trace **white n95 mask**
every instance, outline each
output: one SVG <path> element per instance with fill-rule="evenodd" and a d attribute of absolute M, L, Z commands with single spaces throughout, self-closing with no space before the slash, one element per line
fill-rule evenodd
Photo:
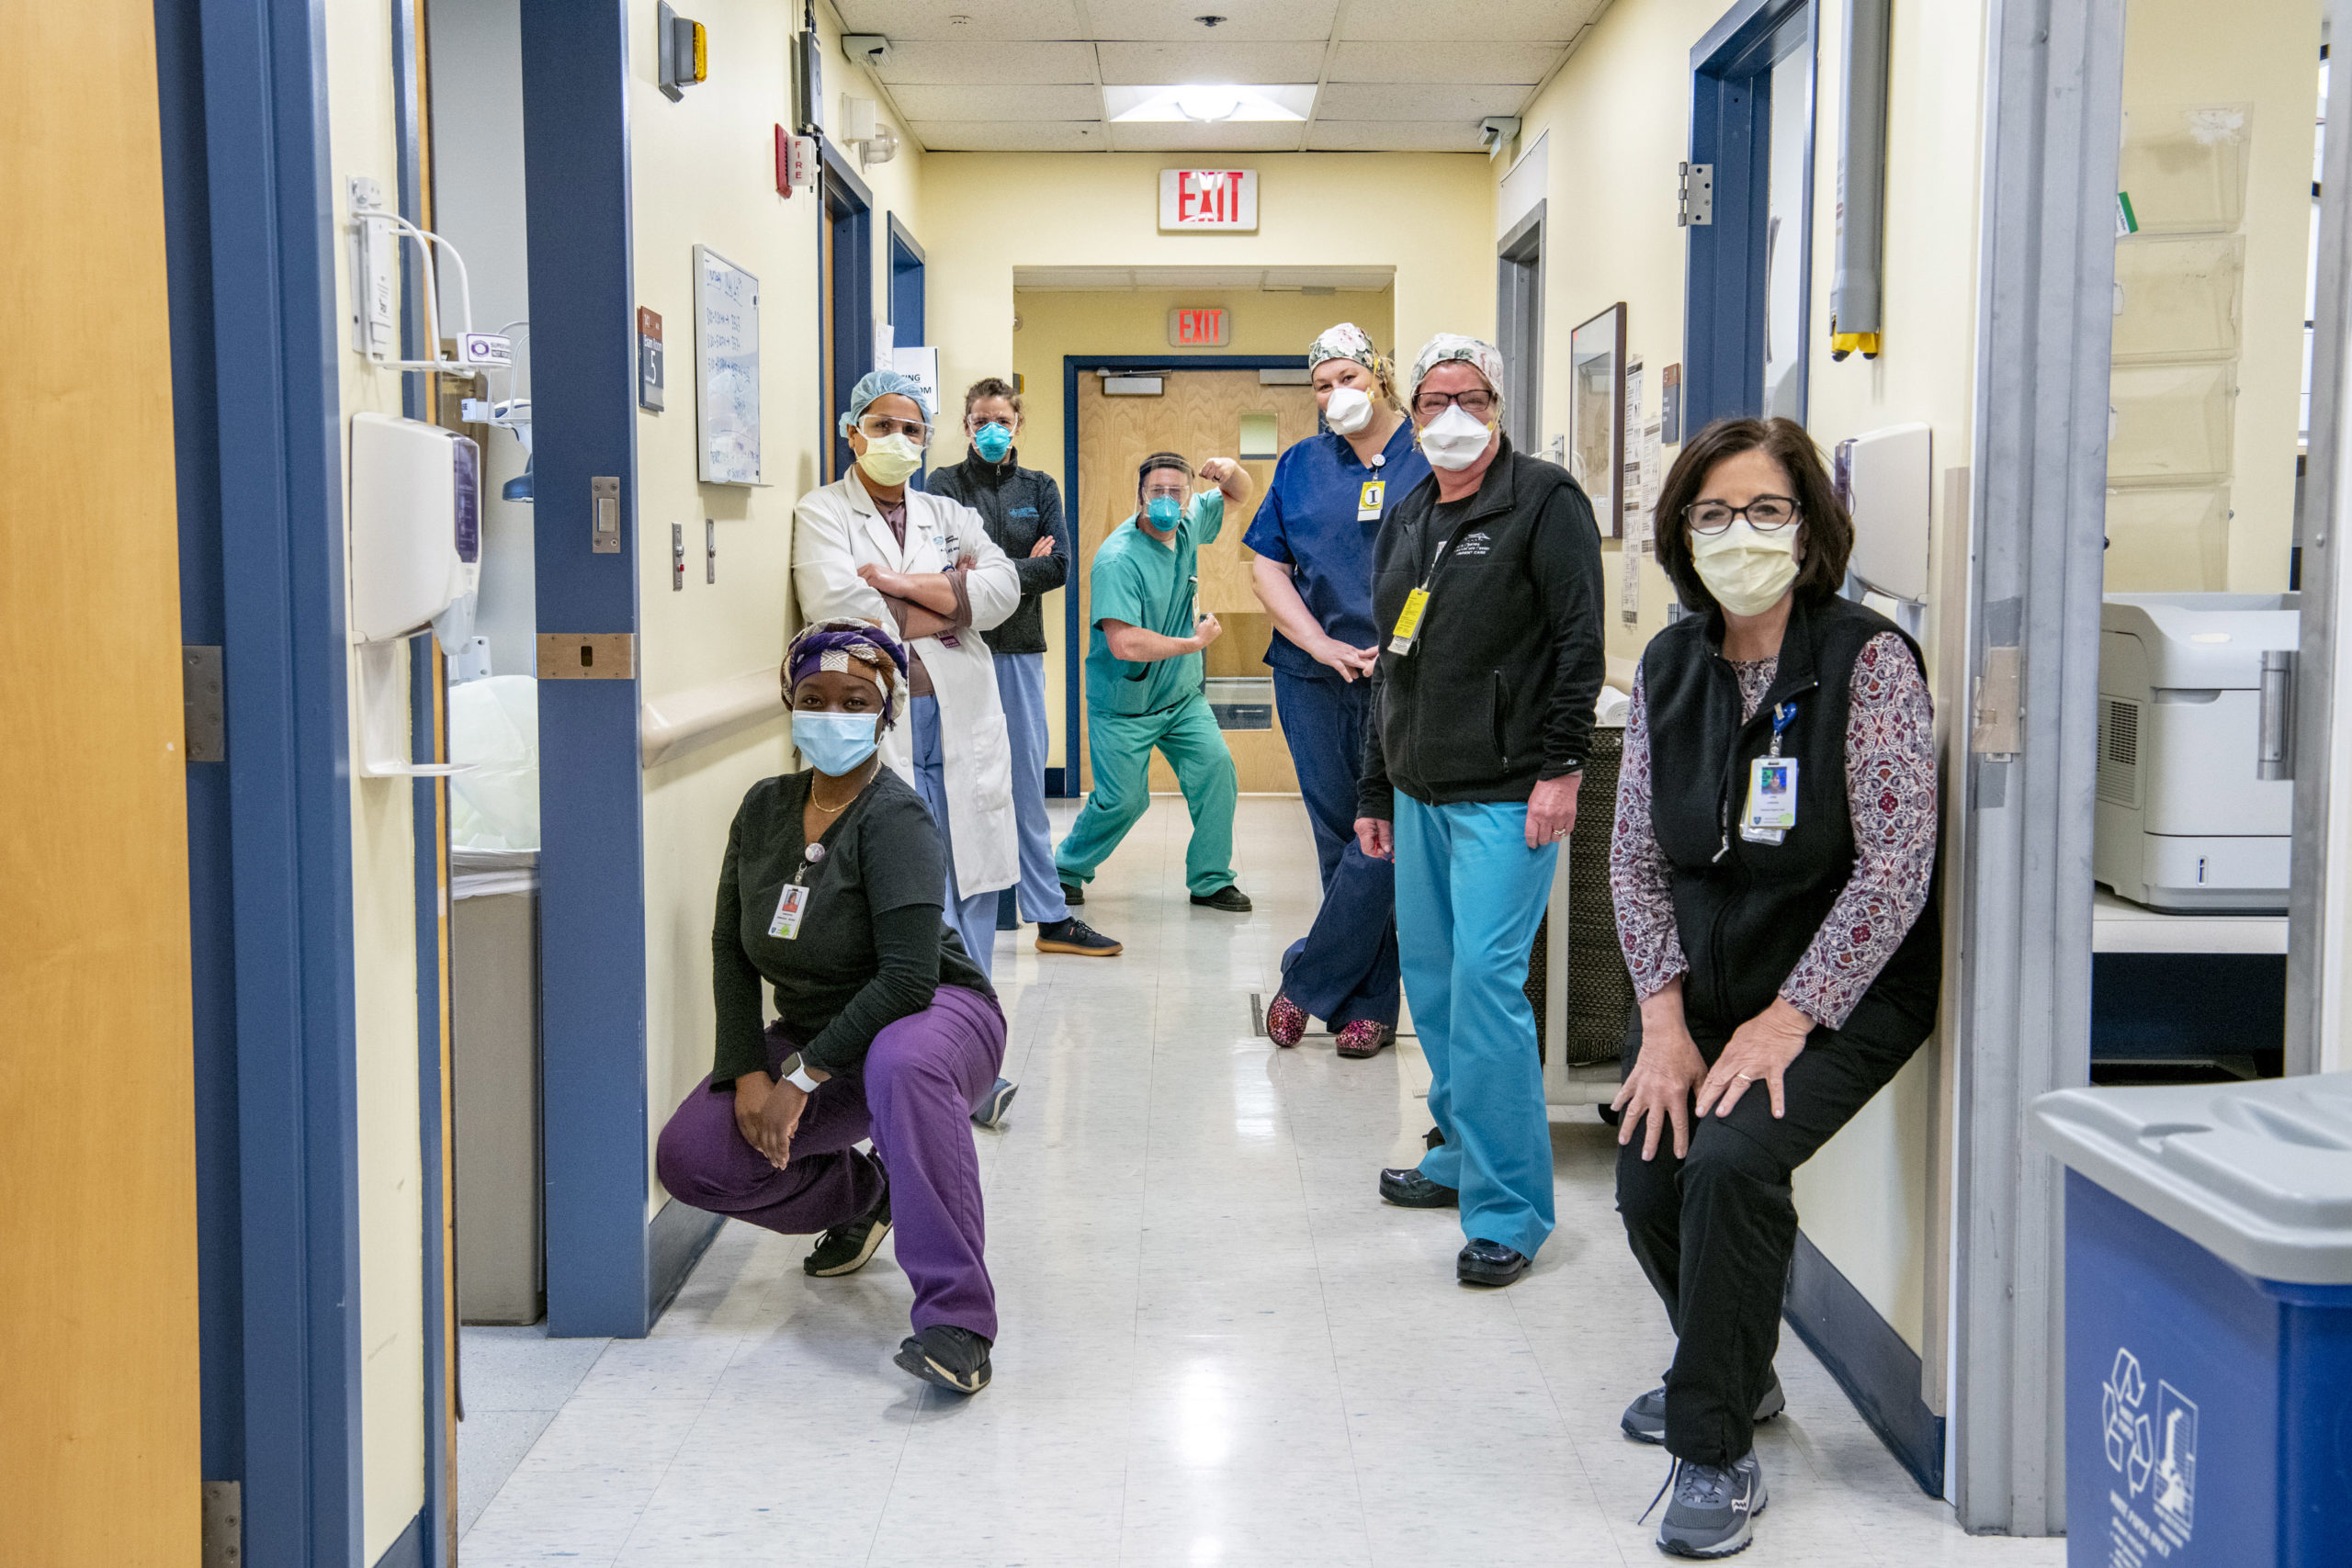
<path fill-rule="evenodd" d="M 1707 590 L 1727 612 L 1745 616 L 1758 615 L 1770 608 L 1787 592 L 1799 570 L 1793 553 L 1798 528 L 1792 525 L 1768 533 L 1757 530 L 1743 517 L 1736 517 L 1724 531 L 1712 535 L 1691 534 L 1690 540 L 1694 569 Z"/>
<path fill-rule="evenodd" d="M 1456 405 L 1452 405 L 1419 432 L 1418 441 L 1422 451 L 1432 467 L 1451 471 L 1464 469 L 1476 461 L 1485 450 L 1492 435 L 1489 427 Z"/>
<path fill-rule="evenodd" d="M 1333 431 L 1344 436 L 1355 434 L 1365 428 L 1371 421 L 1373 409 L 1370 398 L 1361 389 L 1340 386 L 1330 394 L 1324 411 L 1325 420 Z"/>

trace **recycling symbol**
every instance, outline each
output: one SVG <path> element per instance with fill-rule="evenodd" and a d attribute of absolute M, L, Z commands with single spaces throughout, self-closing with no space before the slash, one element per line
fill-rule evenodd
<path fill-rule="evenodd" d="M 2146 1395 L 2146 1382 L 2136 1357 L 2127 1348 L 2119 1348 L 2110 1374 L 2102 1388 L 2102 1428 L 2106 1456 L 2111 1467 L 2125 1475 L 2131 1494 L 2135 1496 L 2146 1487 L 2156 1458 L 2154 1428 L 2149 1416 L 2141 1409 Z"/>

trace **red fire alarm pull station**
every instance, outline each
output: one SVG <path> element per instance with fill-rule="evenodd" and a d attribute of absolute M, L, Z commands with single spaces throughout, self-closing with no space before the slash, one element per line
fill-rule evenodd
<path fill-rule="evenodd" d="M 1178 308 L 1169 312 L 1169 341 L 1171 346 L 1183 347 L 1224 346 L 1230 342 L 1230 313 L 1224 308 Z"/>

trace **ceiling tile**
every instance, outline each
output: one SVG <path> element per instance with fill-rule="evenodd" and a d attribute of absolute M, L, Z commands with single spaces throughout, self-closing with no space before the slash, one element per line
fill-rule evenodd
<path fill-rule="evenodd" d="M 1548 43 L 1504 42 L 1433 43 L 1424 42 L 1341 42 L 1333 49 L 1328 82 L 1404 82 L 1533 85 L 1543 81 L 1561 57 L 1562 45 Z"/>
<path fill-rule="evenodd" d="M 1111 126 L 1112 144 L 1114 151 L 1212 152 L 1271 151 L 1283 152 L 1298 150 L 1303 125 L 1294 122 L 1230 122 L 1210 125 L 1161 122 L 1133 122 Z"/>
<path fill-rule="evenodd" d="M 1338 30 L 1345 39 L 1407 42 L 1441 38 L 1489 41 L 1532 40 L 1566 42 L 1599 16 L 1607 0 L 1351 0 Z"/>
<path fill-rule="evenodd" d="M 1102 101 L 1097 89 L 1090 85 L 905 85 L 893 87 L 892 96 L 902 115 L 910 121 L 1004 121 L 1100 119 Z"/>
<path fill-rule="evenodd" d="M 1244 85 L 1316 82 L 1321 75 L 1325 48 L 1322 42 L 1218 42 L 1196 45 L 1143 42 L 1106 42 L 1098 46 L 1102 80 L 1107 85 L 1171 85 L 1194 82 Z"/>
<path fill-rule="evenodd" d="M 965 85 L 1092 84 L 1095 80 L 1092 45 L 1080 42 L 1002 43 L 911 42 L 895 45 L 878 71 L 882 80 L 894 88 L 901 85 Z"/>
<path fill-rule="evenodd" d="M 1202 290 L 1257 290 L 1261 283 L 1262 268 L 1194 267 L 1136 268 L 1133 274 L 1135 287 L 1140 289 Z"/>
<path fill-rule="evenodd" d="M 1104 138 L 1099 121 L 911 121 L 908 128 L 926 150 L 939 152 L 1089 152 L 1103 150 Z"/>
<path fill-rule="evenodd" d="M 1340 120 L 1464 120 L 1474 126 L 1482 117 L 1515 115 L 1529 93 L 1525 86 L 1407 84 L 1327 84 L 1318 98 L 1317 118 Z"/>
<path fill-rule="evenodd" d="M 1326 288 L 1350 291 L 1378 291 L 1391 287 L 1395 275 L 1394 267 L 1276 267 L 1266 269 L 1261 287 L 1269 290 L 1294 289 L 1308 287 Z"/>
<path fill-rule="evenodd" d="M 846 32 L 882 34 L 897 44 L 908 41 L 1002 41 L 1077 39 L 1086 33 L 1073 0 L 840 0 L 837 7 Z"/>
<path fill-rule="evenodd" d="M 1114 267 L 1018 267 L 1013 268 L 1013 286 L 1016 292 L 1044 290 L 1072 291 L 1128 290 L 1135 287 L 1133 274 L 1129 269 Z"/>
<path fill-rule="evenodd" d="M 1476 121 L 1378 121 L 1318 119 L 1309 135 L 1309 151 L 1481 152 Z"/>
<path fill-rule="evenodd" d="M 1339 0 L 1088 0 L 1087 14 L 1093 26 L 1093 36 L 1102 39 L 1223 40 L 1229 39 L 1310 39 L 1319 43 L 1332 33 Z M 1213 28 L 1204 28 L 1195 18 L 1204 14 L 1223 14 L 1226 19 Z"/>

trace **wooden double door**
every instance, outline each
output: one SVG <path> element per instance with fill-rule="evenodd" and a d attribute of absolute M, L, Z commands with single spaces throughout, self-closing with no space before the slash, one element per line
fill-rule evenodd
<path fill-rule="evenodd" d="M 1090 372 L 1078 377 L 1080 536 L 1080 626 L 1092 625 L 1086 587 L 1095 552 L 1113 529 L 1136 510 L 1136 465 L 1147 456 L 1164 449 L 1182 453 L 1195 464 L 1209 457 L 1239 457 L 1246 450 L 1279 452 L 1317 432 L 1317 409 L 1311 387 L 1261 383 L 1257 370 L 1186 370 L 1180 367 L 1162 376 L 1159 396 L 1104 395 L 1100 378 Z M 1268 677 L 1264 658 L 1274 626 L 1250 586 L 1252 553 L 1241 543 L 1272 481 L 1276 457 L 1240 457 L 1257 485 L 1250 506 L 1230 508 L 1219 538 L 1199 551 L 1199 606 L 1220 618 L 1225 633 L 1205 653 L 1207 675 Z M 1229 729 L 1225 732 L 1244 793 L 1297 794 L 1298 784 L 1277 713 L 1272 729 Z M 1173 771 L 1155 753 L 1149 777 L 1155 793 L 1177 789 Z M 1070 653 L 1074 679 L 1084 655 L 1084 638 Z M 1086 784 L 1091 787 L 1091 764 L 1081 759 Z"/>

